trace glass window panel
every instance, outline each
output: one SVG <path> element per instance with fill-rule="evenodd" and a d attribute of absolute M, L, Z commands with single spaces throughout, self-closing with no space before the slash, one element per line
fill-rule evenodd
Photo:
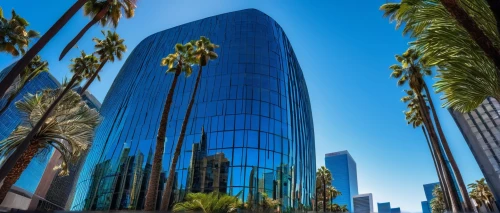
<path fill-rule="evenodd" d="M 256 115 L 260 115 L 260 102 L 258 101 L 252 101 L 252 114 Z"/>
<path fill-rule="evenodd" d="M 269 103 L 263 102 L 261 102 L 261 116 L 264 116 L 269 117 Z"/>
<path fill-rule="evenodd" d="M 245 100 L 245 113 L 248 114 L 252 114 L 252 101 L 250 100 Z"/>
<path fill-rule="evenodd" d="M 273 168 L 275 168 L 279 166 L 280 166 L 281 162 L 282 156 L 280 153 L 276 153 L 275 151 L 274 156 L 274 164 Z"/>
<path fill-rule="evenodd" d="M 246 166 L 258 166 L 258 160 L 259 158 L 258 151 L 259 150 L 255 149 L 248 148 L 247 151 L 247 156 L 246 160 L 247 160 Z"/>
<path fill-rule="evenodd" d="M 218 127 L 218 117 L 216 116 L 212 117 L 211 118 L 211 127 L 210 131 L 217 131 Z"/>
<path fill-rule="evenodd" d="M 217 132 L 217 148 L 219 149 L 223 147 L 224 137 L 224 132 Z"/>
<path fill-rule="evenodd" d="M 275 132 L 274 133 L 278 135 L 281 135 L 281 122 L 279 121 L 275 121 L 274 123 L 275 125 L 275 129 L 274 127 Z"/>
<path fill-rule="evenodd" d="M 248 141 L 247 146 L 249 147 L 258 148 L 258 133 L 257 131 L 253 131 L 249 130 L 250 131 L 247 131 L 248 136 L 247 143 Z"/>
<path fill-rule="evenodd" d="M 225 130 L 232 130 L 234 129 L 235 121 L 235 116 L 233 115 L 226 115 L 225 118 Z"/>
<path fill-rule="evenodd" d="M 224 137 L 223 148 L 229 148 L 233 147 L 233 133 L 234 135 L 233 131 L 225 131 L 224 133 Z"/>
<path fill-rule="evenodd" d="M 256 87 L 254 87 L 253 90 L 253 98 L 254 100 L 258 100 L 262 99 L 260 97 L 260 88 Z"/>
<path fill-rule="evenodd" d="M 274 138 L 275 139 L 274 142 L 274 151 L 279 152 L 281 153 L 282 151 L 282 144 L 281 139 L 283 139 L 279 136 L 275 135 Z"/>
<path fill-rule="evenodd" d="M 252 116 L 247 114 L 246 116 L 245 114 L 245 129 L 251 129 L 252 126 L 251 125 Z"/>
<path fill-rule="evenodd" d="M 207 136 L 209 145 L 209 149 L 216 149 L 217 147 L 217 133 L 215 132 L 213 133 L 208 133 Z"/>
<path fill-rule="evenodd" d="M 269 129 L 269 118 L 265 117 L 261 117 L 261 121 L 260 130 L 266 132 L 270 132 Z"/>
<path fill-rule="evenodd" d="M 259 119 L 260 117 L 256 115 L 253 115 L 251 116 L 252 120 L 252 124 L 251 129 L 254 130 L 259 130 L 260 123 L 260 119 Z"/>
<path fill-rule="evenodd" d="M 217 116 L 219 117 L 218 122 L 218 126 L 217 130 L 219 131 L 223 131 L 224 129 L 224 125 L 225 127 L 224 122 L 224 116 Z"/>
<path fill-rule="evenodd" d="M 217 115 L 223 115 L 224 113 L 224 101 L 218 101 L 217 104 Z"/>
<path fill-rule="evenodd" d="M 226 103 L 227 105 L 226 110 L 226 114 L 232 115 L 230 114 L 235 114 L 235 107 L 236 103 L 235 100 L 227 100 Z"/>
<path fill-rule="evenodd" d="M 243 149 L 241 148 L 235 148 L 234 151 L 233 166 L 240 166 L 244 165 L 244 154 L 247 154 L 242 152 Z"/>
<path fill-rule="evenodd" d="M 235 131 L 234 140 L 234 146 L 237 147 L 243 147 L 244 145 L 244 141 L 245 137 L 244 132 L 243 130 L 237 130 L 239 131 Z"/>
<path fill-rule="evenodd" d="M 245 115 L 243 114 L 238 114 L 240 115 L 236 115 L 235 120 L 236 118 L 235 125 L 235 129 L 244 129 L 245 127 L 244 128 L 245 122 Z"/>
<path fill-rule="evenodd" d="M 266 166 L 266 162 L 268 159 L 268 155 L 265 153 L 268 151 L 264 150 L 260 149 L 262 150 L 259 150 L 259 167 L 261 167 L 265 168 Z"/>
<path fill-rule="evenodd" d="M 236 108 L 235 113 L 237 114 L 244 113 L 243 101 L 241 100 L 237 100 L 235 101 L 236 105 Z"/>

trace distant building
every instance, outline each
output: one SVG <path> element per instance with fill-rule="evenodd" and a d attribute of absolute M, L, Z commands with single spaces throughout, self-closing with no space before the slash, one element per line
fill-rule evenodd
<path fill-rule="evenodd" d="M 431 213 L 430 206 L 430 202 L 426 201 L 422 201 L 421 204 L 422 208 L 422 212 L 425 213 Z"/>
<path fill-rule="evenodd" d="M 333 202 L 339 205 L 347 205 L 348 209 L 351 213 L 353 204 L 352 201 L 353 196 L 358 195 L 358 190 L 357 175 L 356 164 L 354 160 L 348 152 L 349 151 L 341 151 L 339 152 L 329 153 L 325 155 L 325 164 L 326 168 L 330 171 L 333 177 L 332 185 L 343 194 L 335 198 Z"/>
<path fill-rule="evenodd" d="M 390 202 L 385 202 L 383 203 L 377 203 L 378 211 L 378 213 L 391 213 L 391 207 Z"/>
<path fill-rule="evenodd" d="M 395 207 L 397 208 L 391 208 L 391 213 L 401 213 L 401 211 L 399 207 Z"/>
<path fill-rule="evenodd" d="M 497 201 L 497 206 L 499 206 L 500 196 L 500 147 L 499 143 L 500 139 L 500 104 L 495 98 L 488 97 L 474 110 L 468 113 L 463 114 L 449 109 L 452 116 L 457 124 L 474 156 L 493 194 Z"/>
<path fill-rule="evenodd" d="M 354 196 L 353 197 L 353 212 L 356 213 L 370 213 L 374 212 L 373 207 L 373 198 L 371 193 L 366 193 L 368 194 L 361 194 Z"/>

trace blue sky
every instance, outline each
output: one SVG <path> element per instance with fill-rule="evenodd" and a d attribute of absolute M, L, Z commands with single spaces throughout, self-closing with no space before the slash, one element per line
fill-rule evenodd
<path fill-rule="evenodd" d="M 408 41 L 382 15 L 378 8 L 385 0 L 343 1 L 254 0 L 250 1 L 236 0 L 189 1 L 173 0 L 139 0 L 135 18 L 121 21 L 116 32 L 126 39 L 128 49 L 127 56 L 140 41 L 150 34 L 192 21 L 219 14 L 249 8 L 259 9 L 273 18 L 281 25 L 291 42 L 305 76 L 310 94 L 315 128 L 317 161 L 317 167 L 324 165 L 324 154 L 347 149 L 357 163 L 359 193 L 373 193 L 376 211 L 376 202 L 391 202 L 392 206 L 399 207 L 406 212 L 421 212 L 420 201 L 425 199 L 422 185 L 438 181 L 429 151 L 421 131 L 407 126 L 402 111 L 406 108 L 399 100 L 404 94 L 393 79 L 389 79 L 389 66 L 395 63 L 394 55 L 406 51 Z M 37 0 L 2 0 L 0 6 L 7 12 L 13 8 L 30 22 L 31 28 L 44 33 L 74 1 L 64 0 L 41 1 Z M 56 60 L 65 44 L 90 20 L 80 11 L 41 53 L 43 58 L 49 61 L 51 72 L 59 81 L 68 75 L 69 59 L 78 55 L 78 50 L 74 49 L 60 62 Z M 440 108 L 439 116 L 466 183 L 483 177 L 460 132 L 448 112 Z M 93 83 L 89 90 L 102 101 L 124 61 L 106 64 L 101 76 L 103 81 Z M 92 37 L 100 36 L 101 27 L 94 26 L 77 45 L 88 52 L 93 51 Z M 0 54 L 0 68 L 6 67 L 16 59 L 6 54 Z M 438 102 L 439 96 L 435 94 L 434 99 Z"/>

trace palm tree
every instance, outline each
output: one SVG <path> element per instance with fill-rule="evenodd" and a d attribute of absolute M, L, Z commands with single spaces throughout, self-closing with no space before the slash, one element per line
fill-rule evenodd
<path fill-rule="evenodd" d="M 430 204 L 432 213 L 444 213 L 446 210 L 444 201 L 443 196 L 444 198 L 443 193 L 440 187 L 439 186 L 435 186 L 434 190 L 433 188 L 433 193 L 432 193 L 434 197 L 431 201 Z"/>
<path fill-rule="evenodd" d="M 468 184 L 468 186 L 471 190 L 471 197 L 475 200 L 478 205 L 478 207 L 481 207 L 484 203 L 489 211 L 494 211 L 493 205 L 494 199 L 493 195 L 490 189 L 486 183 L 485 178 L 481 178 L 483 179 L 478 180 L 477 179 L 475 183 Z"/>
<path fill-rule="evenodd" d="M 411 0 L 403 0 L 399 3 L 392 3 L 384 4 L 381 8 L 384 12 L 384 16 L 388 16 L 390 20 L 396 22 L 396 27 L 404 26 L 403 35 L 409 35 L 417 39 L 412 44 L 422 53 L 421 58 L 427 66 L 436 66 L 439 80 L 435 85 L 437 92 L 443 92 L 446 101 L 445 105 L 464 113 L 475 109 L 488 97 L 493 97 L 500 99 L 499 71 L 491 58 L 487 56 L 483 50 L 470 35 L 450 14 L 443 6 L 434 0 L 415 1 Z M 494 45 L 500 46 L 500 37 L 495 24 L 495 18 L 485 1 L 463 0 L 462 4 L 463 8 L 477 23 Z"/>
<path fill-rule="evenodd" d="M 321 187 L 323 191 L 322 195 L 323 199 L 323 209 L 324 213 L 326 210 L 327 194 L 326 190 L 328 188 L 326 187 L 332 184 L 332 180 L 333 180 L 331 172 L 324 166 L 323 166 L 319 168 L 316 174 L 316 180 L 317 184 L 319 181 L 320 187 Z"/>
<path fill-rule="evenodd" d="M 8 108 L 12 102 L 17 96 L 28 82 L 38 75 L 43 72 L 48 72 L 49 68 L 48 67 L 48 62 L 46 61 L 42 61 L 40 56 L 36 56 L 28 65 L 13 85 L 9 89 L 6 95 L 6 102 L 2 108 L 0 110 L 0 114 L 4 113 Z"/>
<path fill-rule="evenodd" d="M 20 16 L 12 9 L 12 15 L 10 20 L 6 19 L 4 16 L 3 10 L 0 6 L 0 52 L 5 52 L 10 54 L 13 56 L 18 56 L 25 53 L 31 40 L 39 37 L 39 33 L 35 31 L 25 29 L 30 25 L 25 19 Z"/>
<path fill-rule="evenodd" d="M 44 35 L 40 37 L 40 38 L 12 68 L 10 72 L 1 80 L 0 85 L 0 97 L 3 97 L 8 89 L 15 81 L 25 68 L 39 52 L 62 28 L 78 11 L 88 0 L 77 0 L 56 22 Z M 0 177 L 5 177 L 6 173 L 4 173 L 4 170 L 0 170 Z"/>
<path fill-rule="evenodd" d="M 443 175 L 447 181 L 445 183 L 447 186 L 450 197 L 451 207 L 454 212 L 459 210 L 459 201 L 455 191 L 451 184 L 453 182 L 452 173 L 445 165 L 444 155 L 441 152 L 439 141 L 440 139 L 449 161 L 455 173 L 460 190 L 464 200 L 468 199 L 468 195 L 465 189 L 465 184 L 461 184 L 460 181 L 464 183 L 455 161 L 446 141 L 443 133 L 439 130 L 440 126 L 438 126 L 438 130 L 440 138 L 435 137 L 436 133 L 435 132 L 434 125 L 427 109 L 427 105 L 423 96 L 423 91 L 425 86 L 425 82 L 423 78 L 424 75 L 431 75 L 430 69 L 423 65 L 419 52 L 411 48 L 401 55 L 396 55 L 396 59 L 402 65 L 396 64 L 389 67 L 392 70 L 391 77 L 398 79 L 398 86 L 402 86 L 408 82 L 410 87 L 416 95 L 419 103 L 423 122 L 429 132 L 432 144 L 438 158 L 438 160 L 443 166 Z M 470 202 L 465 201 L 466 206 L 465 207 L 466 210 L 471 207 Z M 438 120 L 437 114 L 433 113 L 436 124 L 437 124 Z M 429 92 L 427 96 L 430 104 L 432 104 Z M 431 111 L 435 109 L 432 107 Z"/>
<path fill-rule="evenodd" d="M 442 188 L 446 191 L 448 191 L 443 178 L 442 172 L 442 165 L 438 161 L 436 154 L 433 150 L 431 143 L 428 136 L 426 128 L 422 125 L 423 121 L 421 114 L 420 106 L 418 98 L 412 90 L 404 90 L 407 95 L 402 98 L 401 97 L 401 101 L 407 104 L 407 109 L 404 113 L 408 124 L 411 124 L 414 129 L 420 126 L 426 139 L 436 170 L 440 184 L 441 188 Z M 446 208 L 448 209 L 450 205 L 448 194 L 444 198 Z M 423 95 L 424 100 L 428 101 L 426 97 L 427 96 Z M 424 107 L 428 110 L 430 108 L 427 106 Z"/>
<path fill-rule="evenodd" d="M 217 192 L 212 192 L 207 194 L 205 193 L 188 193 L 186 196 L 186 200 L 187 201 L 175 204 L 173 210 L 175 212 L 192 212 L 215 213 L 227 213 L 236 212 L 241 203 L 237 196 L 232 196 Z"/>
<path fill-rule="evenodd" d="M 152 168 L 147 190 L 145 205 L 145 211 L 154 211 L 155 209 L 160 173 L 162 169 L 162 161 L 164 149 L 168 116 L 172 102 L 179 75 L 183 72 L 188 76 L 191 75 L 192 71 L 191 65 L 196 62 L 196 58 L 193 55 L 194 48 L 192 44 L 188 43 L 184 45 L 178 43 L 175 46 L 175 52 L 162 59 L 161 65 L 168 67 L 167 73 L 174 73 L 174 77 L 167 95 L 163 110 L 157 135 L 157 139 Z"/>
<path fill-rule="evenodd" d="M 40 129 L 51 115 L 66 94 L 73 88 L 75 84 L 80 82 L 84 76 L 88 76 L 96 70 L 99 65 L 97 58 L 94 56 L 85 54 L 82 50 L 81 55 L 82 56 L 72 59 L 72 63 L 70 66 L 71 70 L 74 74 L 70 81 L 66 85 L 63 91 L 59 93 L 57 97 L 43 113 L 40 119 L 36 122 L 35 126 L 31 129 L 22 142 L 18 145 L 17 149 L 13 152 L 0 169 L 0 180 L 3 180 L 14 167 L 15 165 L 22 156 L 24 152 L 28 150 L 29 145 Z"/>
<path fill-rule="evenodd" d="M 0 203 L 3 201 L 12 185 L 16 182 L 36 154 L 48 149 L 53 148 L 61 153 L 61 158 L 62 162 L 57 168 L 61 169 L 58 175 L 69 175 L 68 164 L 77 162 L 79 158 L 91 144 L 95 127 L 98 125 L 100 118 L 99 114 L 94 110 L 88 107 L 77 93 L 70 91 L 60 100 L 61 104 L 56 107 L 53 112 L 36 133 L 26 151 L 16 163 L 14 168 L 6 177 L 0 189 Z M 33 131 L 33 126 L 41 120 L 44 112 L 48 110 L 49 105 L 55 101 L 61 89 L 57 90 L 45 90 L 38 94 L 26 96 L 23 101 L 16 102 L 16 106 L 23 115 L 23 123 L 14 130 L 9 137 L 0 142 L 0 149 L 3 155 L 7 155 L 15 150 L 23 141 L 26 135 Z"/>
<path fill-rule="evenodd" d="M 342 195 L 343 194 L 334 187 L 330 185 L 330 186 L 327 187 L 327 192 L 326 192 L 329 199 L 327 199 L 331 202 L 329 203 L 333 203 L 333 200 L 338 196 Z"/>
<path fill-rule="evenodd" d="M 124 44 L 124 39 L 120 38 L 116 32 L 112 32 L 108 30 L 106 34 L 103 30 L 102 32 L 106 39 L 101 40 L 97 38 L 92 39 L 95 43 L 96 53 L 99 57 L 100 65 L 97 69 L 87 81 L 79 93 L 82 94 L 87 90 L 90 85 L 95 79 L 96 77 L 100 80 L 98 75 L 102 68 L 108 61 L 113 62 L 115 61 L 115 56 L 119 60 L 121 60 L 124 52 L 128 49 Z"/>
<path fill-rule="evenodd" d="M 70 41 L 63 50 L 59 58 L 60 61 L 67 53 L 81 38 L 91 27 L 98 23 L 100 23 L 103 27 L 109 25 L 115 28 L 118 26 L 119 21 L 124 13 L 126 18 L 130 18 L 134 17 L 135 13 L 136 4 L 136 0 L 104 0 L 106 1 L 98 0 L 90 0 L 85 3 L 83 10 L 85 16 L 93 17 L 91 21 L 77 34 L 77 36 Z"/>
<path fill-rule="evenodd" d="M 194 87 L 181 128 L 181 131 L 177 143 L 170 168 L 166 186 L 164 192 L 162 200 L 161 210 L 165 211 L 168 209 L 175 171 L 184 140 L 188 122 L 192 109 L 200 82 L 202 73 L 202 68 L 207 65 L 208 61 L 216 59 L 219 56 L 213 51 L 219 46 L 210 42 L 208 38 L 202 36 L 199 40 L 190 42 L 196 49 L 193 54 L 195 59 L 198 64 L 199 69 L 198 73 Z"/>

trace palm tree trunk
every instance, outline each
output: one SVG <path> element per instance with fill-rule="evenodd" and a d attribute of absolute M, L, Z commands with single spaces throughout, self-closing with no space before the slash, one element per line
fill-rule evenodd
<path fill-rule="evenodd" d="M 326 181 L 323 176 L 323 212 L 327 211 L 326 210 Z"/>
<path fill-rule="evenodd" d="M 202 73 L 202 66 L 199 66 L 199 70 L 191 97 L 190 101 L 188 105 L 186 113 L 181 127 L 181 131 L 178 140 L 175 151 L 170 168 L 166 186 L 163 194 L 161 206 L 161 211 L 167 211 L 169 207 L 170 203 L 170 197 L 172 190 L 177 162 L 180 154 L 185 136 L 186 131 L 190 116 L 200 82 Z"/>
<path fill-rule="evenodd" d="M 61 54 L 59 58 L 59 60 L 61 60 L 73 46 L 77 45 L 76 44 L 90 28 L 91 27 L 97 23 L 105 16 L 108 11 L 110 7 L 110 5 L 109 3 L 97 14 L 96 15 L 72 40 L 66 45 Z"/>
<path fill-rule="evenodd" d="M 3 180 L 9 173 L 11 171 L 22 156 L 22 155 L 29 147 L 30 143 L 38 132 L 41 127 L 45 122 L 55 108 L 62 99 L 71 89 L 77 80 L 79 75 L 75 74 L 70 81 L 66 87 L 51 104 L 43 115 L 30 132 L 19 145 L 10 157 L 6 161 L 0 169 L 0 180 Z"/>
<path fill-rule="evenodd" d="M 0 115 L 4 113 L 8 108 L 9 106 L 12 102 L 17 96 L 27 83 L 33 79 L 36 75 L 33 74 L 37 73 L 43 66 L 45 66 L 46 63 L 45 63 L 39 67 L 32 72 L 28 77 L 22 84 L 23 84 L 18 90 L 9 97 L 8 96 L 7 102 L 2 108 L 0 111 Z"/>
<path fill-rule="evenodd" d="M 163 158 L 166 133 L 169 112 L 172 104 L 174 92 L 177 84 L 178 78 L 181 73 L 182 64 L 179 64 L 177 68 L 171 85 L 169 90 L 162 114 L 158 131 L 152 168 L 147 190 L 145 205 L 145 211 L 154 211 L 156 207 L 156 201 L 157 197 L 160 174 L 162 169 L 162 162 Z"/>
<path fill-rule="evenodd" d="M 447 191 L 447 188 L 443 179 L 442 175 L 442 171 L 440 166 L 437 162 L 436 155 L 435 157 L 435 152 L 433 151 L 432 146 L 427 134 L 426 130 L 424 126 L 421 126 L 423 132 L 427 142 L 435 167 L 440 185 L 442 189 Z M 446 196 L 443 196 L 445 201 L 445 205 L 446 209 L 449 209 L 450 207 L 449 196 L 446 195 L 448 194 L 443 194 Z"/>
<path fill-rule="evenodd" d="M 497 74 L 500 75 L 500 52 L 493 44 L 493 43 L 480 28 L 477 24 L 469 15 L 466 11 L 462 8 L 458 4 L 457 0 L 440 0 L 440 1 L 446 9 L 457 21 L 467 31 L 471 37 L 485 53 L 493 62 L 497 69 Z M 490 0 L 491 2 L 496 0 Z"/>
<path fill-rule="evenodd" d="M 12 68 L 11 70 L 0 83 L 0 97 L 4 96 L 7 90 L 21 73 L 24 69 L 31 61 L 43 48 L 65 25 L 78 11 L 88 0 L 77 0 L 61 17 L 26 53 Z"/>
<path fill-rule="evenodd" d="M 497 28 L 498 34 L 496 35 L 500 37 L 500 0 L 487 0 L 487 2 L 491 10 L 495 17 L 497 25 Z"/>
<path fill-rule="evenodd" d="M 315 187 L 315 211 L 318 212 L 318 189 L 319 188 Z"/>
<path fill-rule="evenodd" d="M 93 75 L 92 75 L 90 79 L 88 79 L 86 83 L 82 88 L 80 92 L 80 95 L 84 94 L 84 93 L 88 88 L 90 85 L 95 79 L 98 75 L 98 74 L 106 63 L 107 61 L 108 60 L 104 60 L 100 65 Z"/>
<path fill-rule="evenodd" d="M 38 151 L 38 148 L 36 143 L 35 142 L 30 144 L 27 150 L 22 155 L 19 161 L 17 161 L 15 165 L 13 170 L 9 172 L 9 173 L 5 179 L 2 186 L 0 188 L 0 204 L 3 202 L 6 196 L 10 189 L 15 183 L 18 180 L 22 173 L 27 167 L 31 161 Z"/>
<path fill-rule="evenodd" d="M 433 148 L 439 164 L 440 164 L 443 172 L 443 176 L 445 180 L 445 183 L 448 189 L 447 193 L 449 194 L 450 198 L 451 208 L 452 212 L 458 212 L 460 209 L 458 202 L 458 197 L 456 193 L 454 193 L 451 175 L 449 170 L 448 170 L 445 162 L 443 153 L 441 151 L 439 143 L 437 134 L 435 133 L 434 126 L 427 110 L 427 106 L 423 97 L 421 93 L 417 92 L 417 96 L 419 101 L 420 106 L 420 110 L 424 124 L 429 132 L 429 136 L 431 140 Z M 444 188 L 443 191 L 444 194 Z"/>
<path fill-rule="evenodd" d="M 434 121 L 446 155 L 447 156 L 455 175 L 458 185 L 461 194 L 464 201 L 465 206 L 464 206 L 463 210 L 469 212 L 473 212 L 472 204 L 460 171 L 448 144 L 446 138 L 444 134 L 438 117 L 431 97 L 431 94 L 426 83 L 424 83 L 424 88 L 427 95 L 428 101 L 433 115 Z"/>

